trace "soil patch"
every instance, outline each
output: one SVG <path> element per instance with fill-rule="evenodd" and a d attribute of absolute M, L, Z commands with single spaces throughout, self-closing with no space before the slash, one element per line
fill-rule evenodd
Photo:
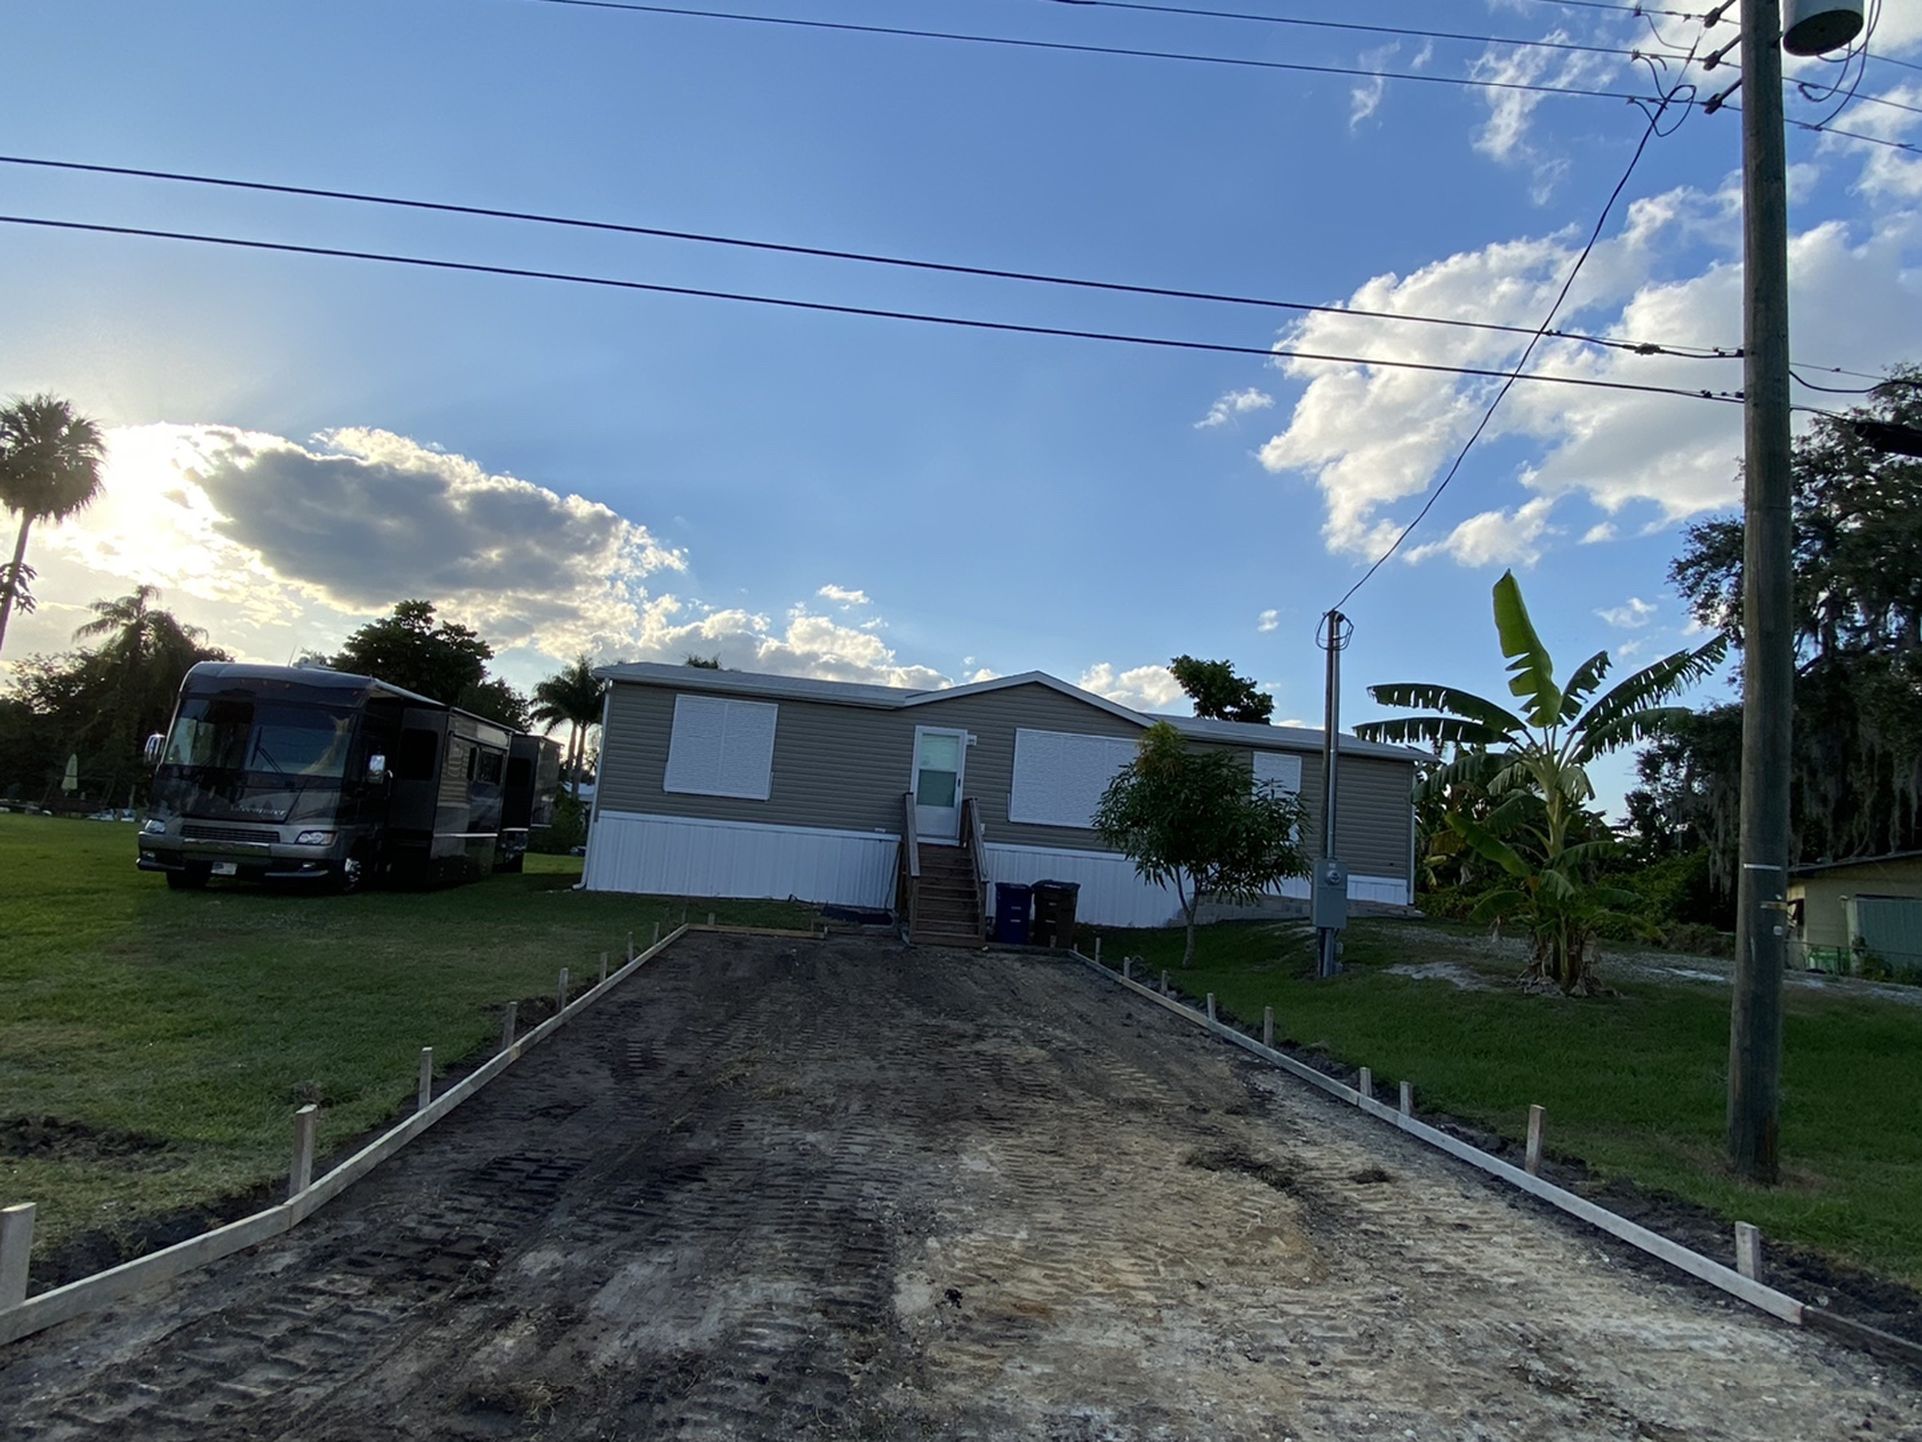
<path fill-rule="evenodd" d="M 114 1159 L 118 1161 L 163 1150 L 168 1146 L 166 1139 L 130 1131 L 91 1127 L 85 1123 L 42 1115 L 25 1115 L 0 1119 L 0 1157 L 32 1158 L 87 1161 Z"/>

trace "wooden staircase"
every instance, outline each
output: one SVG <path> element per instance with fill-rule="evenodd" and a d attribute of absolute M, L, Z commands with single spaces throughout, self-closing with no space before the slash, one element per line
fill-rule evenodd
<path fill-rule="evenodd" d="M 963 803 L 961 845 L 925 844 L 917 834 L 913 792 L 903 796 L 904 820 L 897 881 L 897 915 L 910 944 L 980 947 L 986 939 L 982 873 L 985 864 L 984 833 L 972 798 Z"/>
<path fill-rule="evenodd" d="M 909 941 L 914 944 L 979 947 L 984 941 L 983 914 L 980 886 L 968 847 L 920 843 L 920 871 Z"/>

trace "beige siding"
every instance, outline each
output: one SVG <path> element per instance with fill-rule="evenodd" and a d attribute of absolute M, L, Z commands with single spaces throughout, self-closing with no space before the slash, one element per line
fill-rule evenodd
<path fill-rule="evenodd" d="M 612 810 L 779 825 L 899 832 L 909 782 L 915 726 L 965 728 L 975 739 L 966 752 L 963 792 L 976 800 L 988 838 L 996 844 L 1105 850 L 1090 830 L 1014 823 L 1007 818 L 1017 728 L 1128 737 L 1141 734 L 1135 723 L 1035 683 L 892 710 L 780 698 L 776 729 L 771 796 L 765 801 L 664 792 L 662 786 L 676 692 L 671 688 L 628 682 L 612 686 L 596 805 Z M 1409 861 L 1411 767 L 1381 758 L 1343 758 L 1341 835 L 1350 871 L 1364 876 L 1407 877 Z M 1321 783 L 1320 756 L 1304 752 L 1303 797 L 1309 808 L 1309 842 L 1316 845 Z M 1246 759 L 1249 749 L 1228 747 Z"/>

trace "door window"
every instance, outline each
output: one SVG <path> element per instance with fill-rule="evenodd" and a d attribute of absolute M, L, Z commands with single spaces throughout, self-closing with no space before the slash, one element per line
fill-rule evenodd
<path fill-rule="evenodd" d="M 924 733 L 920 740 L 917 764 L 916 801 L 919 806 L 943 808 L 956 806 L 960 757 L 960 737 L 950 734 Z"/>

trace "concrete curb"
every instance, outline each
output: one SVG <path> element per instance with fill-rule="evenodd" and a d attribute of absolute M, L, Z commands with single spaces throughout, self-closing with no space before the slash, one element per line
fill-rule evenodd
<path fill-rule="evenodd" d="M 532 1029 L 511 1041 L 469 1075 L 282 1203 L 116 1267 L 31 1296 L 0 1313 L 0 1346 L 100 1308 L 131 1293 L 256 1245 L 297 1225 L 459 1106 L 532 1049 L 690 931 L 737 930 L 683 924 Z"/>
<path fill-rule="evenodd" d="M 1801 1302 L 1549 1182 L 1424 1123 L 1395 1106 L 1387 1105 L 1227 1025 L 1095 962 L 1076 949 L 1068 954 L 1123 988 L 1170 1011 L 1300 1079 L 1423 1142 L 1504 1181 L 1781 1320 L 1802 1326 L 1806 1309 Z"/>

